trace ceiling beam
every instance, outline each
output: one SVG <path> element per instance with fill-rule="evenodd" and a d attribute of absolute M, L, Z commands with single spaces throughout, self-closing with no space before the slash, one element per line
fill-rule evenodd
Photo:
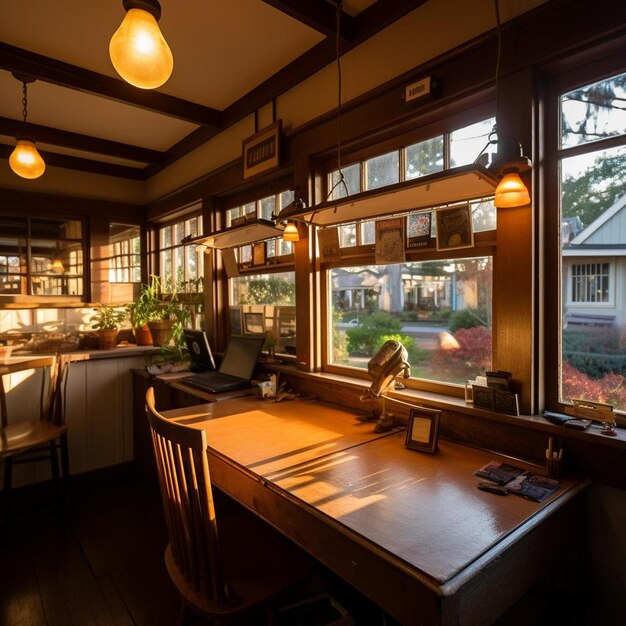
<path fill-rule="evenodd" d="M 146 180 L 143 169 L 125 166 L 66 155 L 59 154 L 40 150 L 39 151 L 47 166 L 51 166 L 80 171 L 136 180 Z M 8 159 L 10 155 L 13 151 L 15 147 L 0 143 L 0 158 Z"/>
<path fill-rule="evenodd" d="M 27 123 L 25 127 L 23 121 L 0 117 L 0 135 L 16 137 L 25 134 L 38 142 L 75 149 L 91 153 L 98 154 L 149 164 L 160 164 L 164 162 L 164 153 L 158 151 L 94 137 L 35 124 Z"/>
<path fill-rule="evenodd" d="M 204 126 L 221 127 L 221 111 L 152 90 L 138 89 L 121 80 L 73 65 L 0 42 L 0 69 L 28 75 L 34 78 L 60 86 L 104 97 L 161 114 Z"/>
<path fill-rule="evenodd" d="M 358 45 L 386 28 L 412 11 L 425 4 L 427 0 L 378 0 L 354 17 L 354 44 Z"/>
<path fill-rule="evenodd" d="M 336 32 L 337 9 L 327 0 L 263 0 L 264 2 L 326 36 L 335 38 Z M 354 18 L 342 11 L 341 18 L 341 37 L 346 43 L 354 41 Z"/>

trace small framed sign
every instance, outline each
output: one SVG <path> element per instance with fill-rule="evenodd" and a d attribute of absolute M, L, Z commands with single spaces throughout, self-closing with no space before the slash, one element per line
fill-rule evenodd
<path fill-rule="evenodd" d="M 265 241 L 253 243 L 253 258 L 252 262 L 254 266 L 261 265 L 266 265 L 266 248 Z"/>
<path fill-rule="evenodd" d="M 279 167 L 280 163 L 280 142 L 281 138 L 282 120 L 278 121 L 267 127 L 261 131 L 243 141 L 243 178 L 246 179 L 268 172 Z"/>
<path fill-rule="evenodd" d="M 474 238 L 472 220 L 471 208 L 469 204 L 443 208 L 436 210 L 436 222 L 437 250 L 452 250 L 464 248 L 469 248 L 474 246 Z"/>
<path fill-rule="evenodd" d="M 441 411 L 422 407 L 417 407 L 410 412 L 407 428 L 405 444 L 407 448 L 429 453 L 435 453 L 437 449 L 439 423 Z"/>

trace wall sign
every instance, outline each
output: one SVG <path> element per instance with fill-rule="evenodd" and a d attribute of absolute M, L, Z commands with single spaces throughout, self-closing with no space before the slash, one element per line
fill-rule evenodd
<path fill-rule="evenodd" d="M 252 136 L 243 141 L 243 178 L 247 179 L 272 170 L 278 168 L 280 161 L 280 148 L 282 125 L 281 119 Z"/>
<path fill-rule="evenodd" d="M 409 102 L 430 94 L 431 92 L 431 78 L 430 76 L 410 84 L 405 87 L 405 102 Z"/>

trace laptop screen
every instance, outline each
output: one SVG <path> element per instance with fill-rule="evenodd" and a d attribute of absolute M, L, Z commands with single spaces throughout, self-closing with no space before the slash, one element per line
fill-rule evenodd
<path fill-rule="evenodd" d="M 190 369 L 193 371 L 202 371 L 215 370 L 215 364 L 211 350 L 205 332 L 201 330 L 183 329 L 185 339 L 192 365 Z"/>
<path fill-rule="evenodd" d="M 232 335 L 219 369 L 220 372 L 248 380 L 252 378 L 253 373 L 265 339 L 264 337 L 251 337 Z"/>

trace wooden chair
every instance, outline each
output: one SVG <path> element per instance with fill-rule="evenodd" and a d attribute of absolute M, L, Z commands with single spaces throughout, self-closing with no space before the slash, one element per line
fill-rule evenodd
<path fill-rule="evenodd" d="M 10 364 L 9 373 L 49 367 L 49 377 L 42 371 L 42 381 L 40 393 L 40 414 L 38 420 L 18 421 L 9 425 L 6 393 L 3 376 L 0 376 L 0 459 L 4 467 L 3 492 L 6 519 L 10 518 L 11 500 L 11 490 L 13 466 L 17 464 L 37 462 L 43 460 L 50 460 L 52 477 L 56 485 L 59 496 L 59 511 L 63 512 L 63 487 L 67 482 L 69 475 L 69 460 L 67 438 L 67 428 L 64 421 L 65 413 L 64 393 L 66 385 L 69 357 L 58 355 L 54 357 L 46 357 Z M 58 449 L 61 453 L 61 472 L 59 468 Z"/>
<path fill-rule="evenodd" d="M 306 578 L 311 571 L 310 562 L 298 549 L 266 524 L 247 511 L 223 516 L 217 521 L 210 479 L 205 431 L 171 422 L 156 411 L 153 388 L 148 388 L 146 396 L 147 410 L 170 543 L 165 550 L 165 561 L 168 573 L 183 599 L 183 606 L 179 623 L 184 623 L 187 610 L 221 623 L 271 599 Z"/>

